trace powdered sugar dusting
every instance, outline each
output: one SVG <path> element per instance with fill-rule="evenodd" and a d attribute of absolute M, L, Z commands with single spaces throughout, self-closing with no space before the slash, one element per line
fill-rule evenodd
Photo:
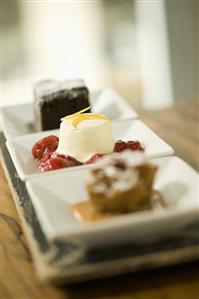
<path fill-rule="evenodd" d="M 122 153 L 114 153 L 107 157 L 103 158 L 96 165 L 94 169 L 91 173 L 90 182 L 94 184 L 94 192 L 101 194 L 105 193 L 107 197 L 111 197 L 115 192 L 122 192 L 127 191 L 137 184 L 139 177 L 138 171 L 137 171 L 136 167 L 142 164 L 146 163 L 146 158 L 144 154 L 139 152 L 126 151 Z"/>
<path fill-rule="evenodd" d="M 34 85 L 34 91 L 37 96 L 37 97 L 41 97 L 46 96 L 50 94 L 55 93 L 61 90 L 69 90 L 74 88 L 85 87 L 84 81 L 80 79 L 74 79 L 72 80 L 57 81 L 53 80 L 44 80 L 39 82 Z"/>
<path fill-rule="evenodd" d="M 109 166 L 112 166 L 114 160 L 120 161 L 125 164 L 126 167 L 135 167 L 142 164 L 147 162 L 147 158 L 145 154 L 143 152 L 137 151 L 133 151 L 127 150 L 121 153 L 114 153 L 109 156 L 106 156 L 98 161 L 95 168 L 104 168 L 105 166 L 106 170 Z"/>

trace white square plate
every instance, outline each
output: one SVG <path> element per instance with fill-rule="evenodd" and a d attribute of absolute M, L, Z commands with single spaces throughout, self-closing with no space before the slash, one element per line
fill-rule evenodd
<path fill-rule="evenodd" d="M 112 243 L 123 242 L 132 240 L 137 241 L 143 241 L 160 238 L 174 233 L 183 226 L 188 223 L 199 217 L 199 178 L 198 173 L 182 160 L 177 157 L 166 157 L 153 159 L 153 163 L 158 165 L 159 169 L 155 181 L 154 188 L 162 193 L 169 207 L 149 211 L 133 213 L 120 216 L 116 216 L 108 220 L 103 220 L 90 224 L 82 224 L 77 222 L 71 211 L 71 205 L 79 201 L 87 199 L 85 187 L 85 181 L 89 173 L 89 169 L 79 169 L 78 171 L 69 173 L 59 173 L 49 176 L 35 177 L 25 182 L 40 222 L 44 232 L 49 240 L 58 239 L 71 239 L 80 241 L 89 246 L 99 246 Z M 73 187 L 78 185 L 78 189 Z"/>
<path fill-rule="evenodd" d="M 112 121 L 113 134 L 115 141 L 121 139 L 126 141 L 129 140 L 138 140 L 144 145 L 146 154 L 150 158 L 168 155 L 173 154 L 173 149 L 158 136 L 149 128 L 140 121 L 138 120 L 122 120 L 118 121 Z M 48 135 L 59 135 L 59 130 L 53 130 L 51 131 L 43 131 L 43 132 L 25 135 L 13 138 L 7 141 L 7 146 L 9 150 L 11 156 L 20 178 L 24 180 L 33 175 L 45 175 L 37 172 L 37 162 L 32 158 L 31 154 L 31 150 L 34 143 L 40 139 Z M 53 172 L 63 171 L 65 172 L 75 170 L 79 168 L 85 168 L 92 167 L 92 164 L 87 166 L 82 166 L 74 167 L 48 172 L 45 174 L 50 174 Z"/>
<path fill-rule="evenodd" d="M 110 89 L 105 89 L 98 92 L 91 93 L 90 102 L 91 100 L 92 111 L 95 112 L 104 114 L 108 116 L 112 119 L 122 119 L 137 118 L 137 114 L 135 110 L 123 99 L 114 91 Z M 33 106 L 32 102 L 27 104 L 22 104 L 20 105 L 3 107 L 2 109 L 3 123 L 2 121 L 3 126 L 3 130 L 6 137 L 8 139 L 12 137 L 32 133 L 34 132 L 33 122 L 34 122 Z"/>

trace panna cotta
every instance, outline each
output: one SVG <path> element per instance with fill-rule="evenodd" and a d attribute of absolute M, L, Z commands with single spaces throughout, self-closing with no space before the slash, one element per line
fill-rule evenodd
<path fill-rule="evenodd" d="M 105 116 L 100 114 L 90 113 L 80 113 L 85 112 L 86 108 L 78 113 L 63 118 L 60 127 L 60 131 L 59 142 L 57 150 L 56 149 L 57 153 L 71 156 L 79 161 L 84 162 L 88 160 L 92 156 L 96 153 L 101 154 L 111 153 L 114 148 L 114 142 L 112 133 L 112 129 L 109 118 Z"/>

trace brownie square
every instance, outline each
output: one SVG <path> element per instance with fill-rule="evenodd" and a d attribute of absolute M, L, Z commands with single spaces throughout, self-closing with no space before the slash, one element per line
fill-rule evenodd
<path fill-rule="evenodd" d="M 35 96 L 34 105 L 35 123 L 35 127 L 37 131 L 48 130 L 56 129 L 60 127 L 60 119 L 65 116 L 72 114 L 90 106 L 89 99 L 89 91 L 82 80 L 66 80 L 61 82 L 52 80 L 46 80 L 36 83 L 34 86 L 34 98 Z"/>

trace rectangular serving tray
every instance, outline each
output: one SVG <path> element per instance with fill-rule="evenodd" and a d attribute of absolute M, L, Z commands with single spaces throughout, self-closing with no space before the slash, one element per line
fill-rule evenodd
<path fill-rule="evenodd" d="M 171 237 L 143 245 L 136 242 L 114 246 L 110 246 L 103 248 L 87 249 L 78 242 L 60 241 L 48 241 L 41 227 L 36 213 L 24 182 L 19 178 L 9 153 L 5 144 L 5 136 L 1 132 L 1 161 L 7 177 L 17 209 L 21 218 L 24 231 L 26 234 L 38 275 L 42 280 L 49 281 L 60 284 L 63 283 L 71 283 L 104 277 L 117 275 L 123 273 L 141 271 L 195 260 L 199 258 L 199 220 L 190 223 Z"/>

